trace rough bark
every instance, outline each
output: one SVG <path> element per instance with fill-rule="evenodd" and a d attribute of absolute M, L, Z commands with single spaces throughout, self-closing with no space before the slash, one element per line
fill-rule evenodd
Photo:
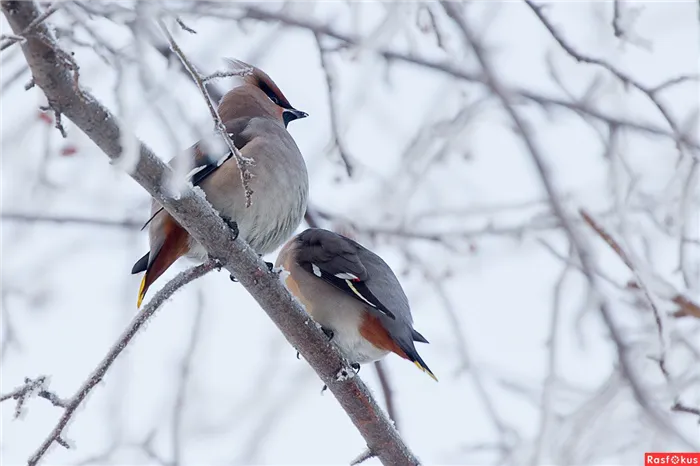
<path fill-rule="evenodd" d="M 346 378 L 337 376 L 343 371 L 352 371 L 323 334 L 282 285 L 276 273 L 268 272 L 267 267 L 248 245 L 238 238 L 234 240 L 229 229 L 205 199 L 188 186 L 177 199 L 167 194 L 161 181 L 173 171 L 143 144 L 139 144 L 139 160 L 130 176 L 152 195 L 181 225 L 235 276 L 279 328 L 291 345 L 301 353 L 334 395 L 366 441 L 368 447 L 384 464 L 399 465 L 419 464 L 362 381 L 357 377 Z M 78 127 L 113 161 L 118 163 L 122 153 L 120 127 L 115 117 L 100 103 L 80 86 L 74 70 L 66 59 L 70 55 L 60 49 L 47 25 L 42 23 L 35 26 L 21 46 L 32 73 L 35 84 L 43 90 L 51 107 L 67 117 Z M 34 1 L 2 1 L 2 10 L 15 34 L 21 33 L 43 12 Z"/>

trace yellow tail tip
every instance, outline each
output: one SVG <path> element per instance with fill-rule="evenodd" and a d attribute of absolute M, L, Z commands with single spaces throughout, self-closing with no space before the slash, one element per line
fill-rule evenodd
<path fill-rule="evenodd" d="M 418 361 L 414 361 L 414 363 L 419 369 L 427 374 L 434 380 L 437 382 L 438 382 L 438 380 L 434 374 L 428 369 L 420 364 Z"/>
<path fill-rule="evenodd" d="M 146 280 L 146 275 L 144 275 L 140 284 L 137 301 L 137 309 L 140 308 L 144 297 L 145 297 L 146 292 L 145 288 Z"/>

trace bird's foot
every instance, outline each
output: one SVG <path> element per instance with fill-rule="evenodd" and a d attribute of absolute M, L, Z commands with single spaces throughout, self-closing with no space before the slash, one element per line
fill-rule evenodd
<path fill-rule="evenodd" d="M 220 259 L 216 258 L 211 255 L 208 255 L 209 262 L 210 261 L 214 263 L 214 266 L 217 271 L 221 271 L 223 267 L 224 266 L 222 261 Z"/>
<path fill-rule="evenodd" d="M 229 277 L 232 282 L 238 282 L 238 279 L 232 274 L 231 273 Z"/>
<path fill-rule="evenodd" d="M 298 350 L 296 353 L 296 357 L 299 361 L 300 359 L 300 353 Z"/>
<path fill-rule="evenodd" d="M 230 229 L 233 235 L 233 239 L 234 241 L 238 238 L 239 234 L 239 230 L 237 222 L 232 219 L 233 218 L 221 216 L 221 218 L 227 225 Z"/>
<path fill-rule="evenodd" d="M 321 328 L 325 335 L 326 334 L 330 342 L 333 339 L 334 335 L 334 334 L 333 330 L 330 329 L 325 327 L 321 327 Z"/>

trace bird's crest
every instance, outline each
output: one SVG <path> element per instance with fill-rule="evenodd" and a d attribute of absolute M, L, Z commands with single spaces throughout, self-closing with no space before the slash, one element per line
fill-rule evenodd
<path fill-rule="evenodd" d="M 286 109 L 291 109 L 293 108 L 283 93 L 270 77 L 264 72 L 258 68 L 236 59 L 226 58 L 226 61 L 230 70 L 236 72 L 240 72 L 244 82 L 257 87 L 263 91 L 276 105 Z"/>

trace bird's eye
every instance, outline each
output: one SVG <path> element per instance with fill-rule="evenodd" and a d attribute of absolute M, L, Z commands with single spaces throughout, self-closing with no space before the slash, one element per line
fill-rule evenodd
<path fill-rule="evenodd" d="M 260 81 L 259 86 L 262 91 L 268 96 L 272 102 L 279 106 L 281 106 L 279 98 L 277 94 L 272 90 L 268 84 L 263 81 Z"/>

